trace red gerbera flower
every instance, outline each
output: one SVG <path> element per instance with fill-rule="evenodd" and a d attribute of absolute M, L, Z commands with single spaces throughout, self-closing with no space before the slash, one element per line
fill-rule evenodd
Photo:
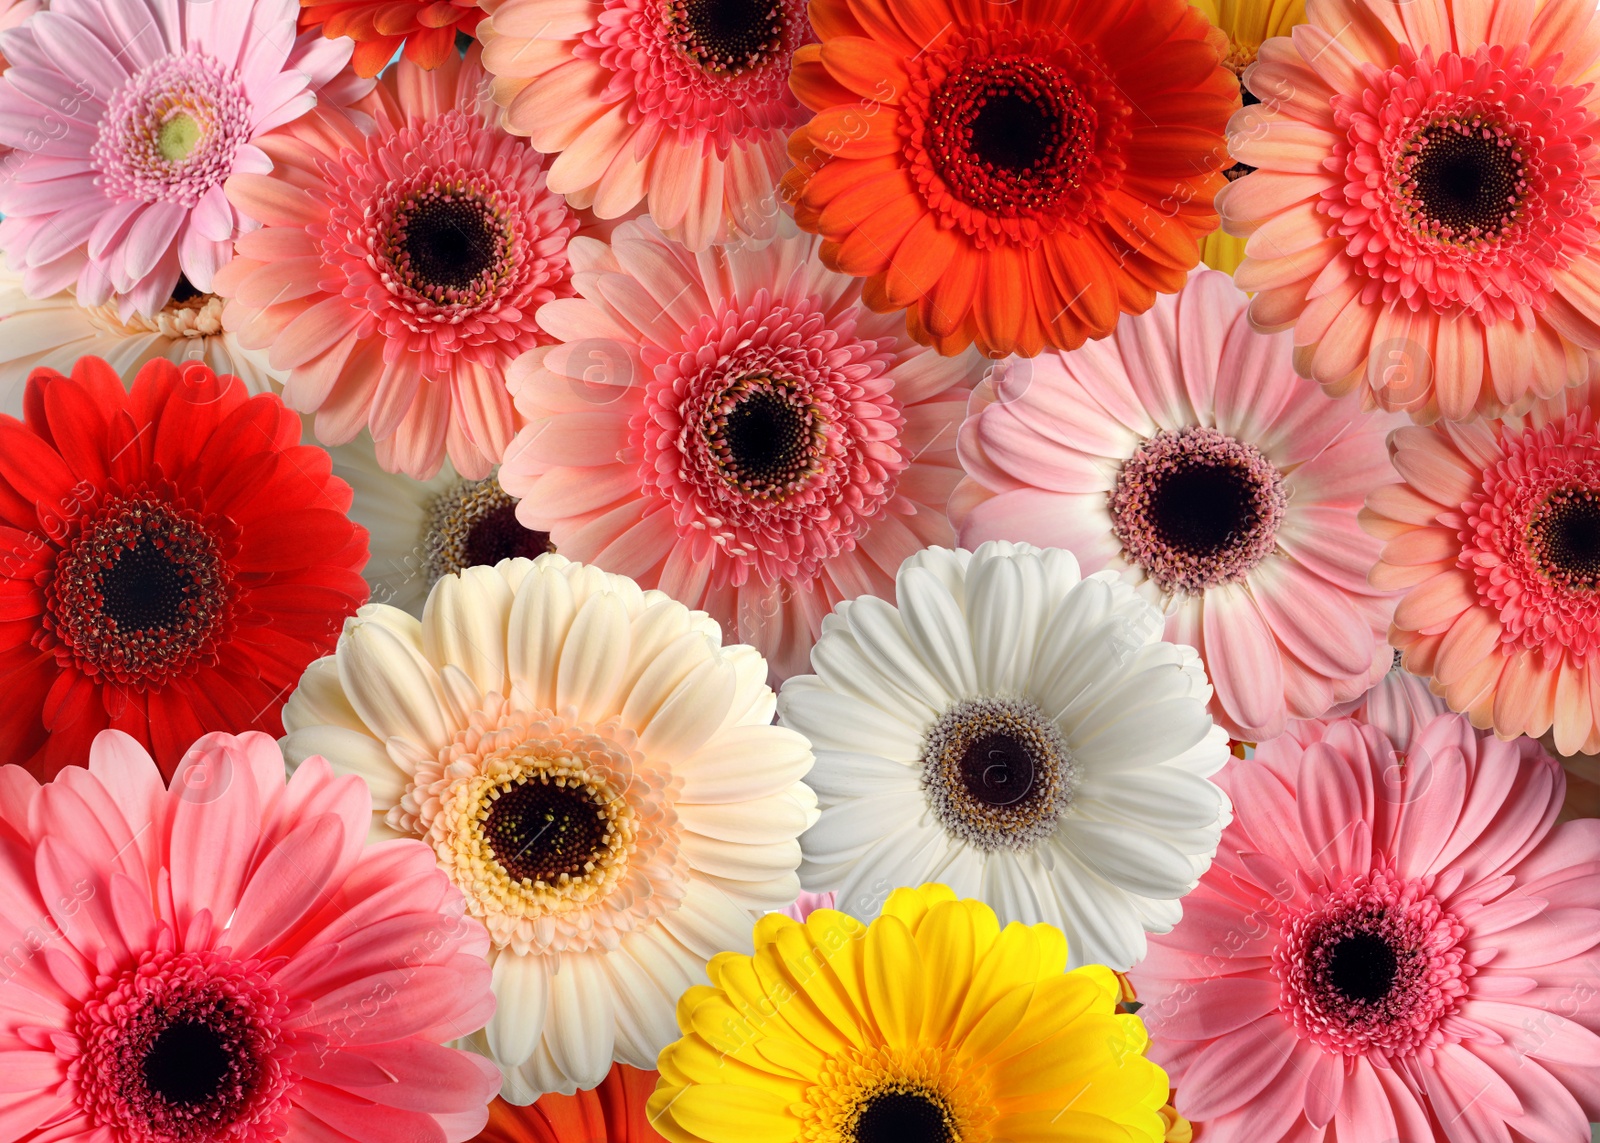
<path fill-rule="evenodd" d="M 367 534 L 347 519 L 351 488 L 333 477 L 327 453 L 299 445 L 300 420 L 273 395 L 249 396 L 238 378 L 158 359 L 142 367 L 129 392 L 105 361 L 82 358 L 70 378 L 45 368 L 31 375 L 24 399 L 24 421 L 0 415 L 0 731 L 7 758 L 45 777 L 86 758 L 93 735 L 108 727 L 126 732 L 148 748 L 168 778 L 188 745 L 210 730 L 282 732 L 279 710 L 308 663 L 333 650 L 343 622 L 368 596 L 359 573 L 367 558 Z"/>
<path fill-rule="evenodd" d="M 361 77 L 377 76 L 403 44 L 406 59 L 428 70 L 441 66 L 455 51 L 457 30 L 473 36 L 484 14 L 476 0 L 301 0 L 300 29 L 321 27 L 326 38 L 349 37 L 356 41 L 351 66 Z"/>

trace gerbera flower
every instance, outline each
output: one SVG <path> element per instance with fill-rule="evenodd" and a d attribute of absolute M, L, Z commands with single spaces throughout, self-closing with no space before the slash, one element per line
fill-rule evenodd
<path fill-rule="evenodd" d="M 1423 421 L 1499 415 L 1531 394 L 1546 395 L 1596 374 L 1600 339 L 1600 211 L 1596 211 L 1600 155 L 1600 88 L 1587 81 L 1600 58 L 1600 42 L 1582 33 L 1594 12 L 1575 0 L 1532 0 L 1493 20 L 1479 5 L 1411 0 L 1400 19 L 1394 0 L 1317 0 L 1308 5 L 1308 26 L 1268 43 L 1244 80 L 1263 102 L 1232 121 L 1228 148 L 1257 172 L 1231 185 L 1216 201 L 1227 231 L 1252 239 L 1235 279 L 1255 296 L 1251 316 L 1261 329 L 1294 329 L 1297 369 L 1339 396 L 1360 389 L 1363 406 L 1402 410 Z"/>
<path fill-rule="evenodd" d="M 804 924 L 776 913 L 756 925 L 754 956 L 726 952 L 711 963 L 711 985 L 689 990 L 678 1009 L 683 1038 L 661 1053 L 661 1083 L 649 1101 L 650 1117 L 669 1143 L 744 1143 L 751 1139 L 836 1139 L 867 1143 L 897 1143 L 902 1140 L 1122 1139 L 1132 1143 L 1159 1143 L 1165 1136 L 1166 1076 L 1143 1056 L 1148 1036 L 1137 1017 L 1117 1013 L 1117 977 L 1100 965 L 1068 971 L 1068 941 L 1049 925 L 1000 925 L 991 909 L 939 885 L 897 889 L 870 926 L 832 909 L 813 913 Z"/>
<path fill-rule="evenodd" d="M 296 0 L 65 0 L 0 35 L 0 51 L 13 65 L 0 79 L 0 145 L 16 149 L 0 165 L 0 243 L 32 296 L 44 298 L 72 285 L 85 305 L 117 304 L 120 318 L 153 317 L 169 302 L 182 275 L 196 291 L 210 292 L 215 273 L 232 255 L 234 237 L 254 223 L 230 206 L 221 185 L 233 172 L 269 170 L 269 158 L 257 144 L 262 133 L 301 116 L 320 100 L 341 105 L 370 85 L 343 73 L 351 45 L 295 34 Z"/>
<path fill-rule="evenodd" d="M 816 116 L 794 133 L 789 150 L 796 164 L 783 181 L 800 225 L 827 238 L 820 255 L 831 268 L 868 278 L 865 297 L 880 313 L 905 309 L 913 337 L 950 354 L 974 344 L 992 358 L 1075 346 L 1110 333 L 1120 314 L 1145 312 L 1159 294 L 1177 291 L 1198 258 L 1197 239 L 1218 225 L 1212 198 L 1225 183 L 1224 127 L 1239 103 L 1237 82 L 1221 64 L 1223 37 L 1183 0 L 1118 0 L 1072 5 L 962 4 L 938 0 L 814 0 L 811 12 L 823 42 L 796 53 L 793 86 Z"/>
<path fill-rule="evenodd" d="M 21 417 L 23 392 L 29 375 L 38 367 L 68 372 L 84 356 L 103 358 L 113 371 L 130 378 L 148 361 L 161 358 L 179 365 L 196 360 L 219 374 L 238 375 L 250 394 L 273 392 L 277 379 L 261 355 L 244 349 L 221 321 L 222 301 L 214 295 L 196 293 L 181 279 L 173 298 L 151 319 L 134 315 L 124 322 L 114 304 L 83 306 L 69 289 L 43 299 L 31 299 L 22 287 L 22 275 L 0 264 L 0 411 Z"/>
<path fill-rule="evenodd" d="M 1403 752 L 1416 729 L 1450 710 L 1443 700 L 1433 694 L 1426 680 L 1401 668 L 1401 652 L 1394 651 L 1391 668 L 1380 681 L 1359 698 L 1330 709 L 1320 722 L 1348 717 L 1379 728 Z M 1295 734 L 1297 723 L 1290 722 L 1288 732 Z"/>
<path fill-rule="evenodd" d="M 872 917 L 892 888 L 938 876 L 960 893 L 982 897 L 1006 921 L 1051 923 L 1066 932 L 1078 963 L 1104 963 L 1123 970 L 1143 956 L 1146 931 L 1168 931 L 1181 915 L 1180 900 L 1207 867 L 1229 813 L 1226 799 L 1208 779 L 1229 761 L 1226 735 L 1205 712 L 1211 691 L 1194 650 L 1160 641 L 1160 614 L 1109 572 L 1085 581 L 1069 552 L 990 542 L 974 552 L 929 549 L 905 561 L 896 584 L 900 609 L 871 596 L 839 605 L 811 655 L 817 674 L 790 678 L 779 696 L 780 720 L 809 737 L 818 758 L 811 782 L 818 795 L 822 819 L 802 840 L 801 882 L 810 890 L 837 889 L 840 908 L 860 917 Z"/>
<path fill-rule="evenodd" d="M 5 981 L 0 986 L 0 1053 L 6 1062 L 0 1131 L 9 1140 L 269 1143 L 288 1138 L 378 1143 L 399 1138 L 461 1143 L 482 1128 L 496 1071 L 475 1055 L 440 1045 L 483 1024 L 493 1009 L 482 928 L 462 918 L 462 898 L 416 841 L 365 847 L 370 798 L 362 783 L 309 759 L 286 784 L 282 756 L 266 734 L 206 734 L 185 754 L 168 790 L 150 756 L 127 735 L 105 730 L 87 751 L 88 770 L 73 770 L 42 786 L 13 765 L 0 770 L 0 895 L 7 901 Z"/>
<path fill-rule="evenodd" d="M 1418 730 L 1395 769 L 1395 747 L 1379 729 L 1342 719 L 1308 745 L 1288 735 L 1261 746 L 1252 764 L 1230 768 L 1222 778 L 1239 812 L 1174 932 L 1152 939 L 1150 956 L 1133 970 L 1152 1038 L 1151 1056 L 1172 1072 L 1184 1114 L 1199 1123 L 1204 1143 L 1259 1143 L 1263 1140 L 1582 1140 L 1600 1111 L 1600 1007 L 1582 983 L 1595 973 L 1600 835 L 1582 825 L 1552 827 L 1565 785 L 1558 765 L 1528 738 L 1509 743 L 1474 733 L 1464 718 L 1447 713 Z"/>
<path fill-rule="evenodd" d="M 1293 27 L 1305 21 L 1306 0 L 1189 0 L 1193 5 L 1227 36 L 1228 46 L 1223 65 L 1239 79 L 1243 106 L 1250 106 L 1261 101 L 1243 84 L 1242 73 L 1256 60 L 1262 44 L 1271 37 L 1288 35 Z M 1200 244 L 1201 258 L 1209 267 L 1232 274 L 1245 256 L 1245 240 L 1218 229 L 1202 238 Z M 1254 170 L 1247 163 L 1235 162 L 1223 171 L 1229 183 Z"/>
<path fill-rule="evenodd" d="M 1369 689 L 1391 664 L 1383 638 L 1395 600 L 1366 581 L 1380 548 L 1357 524 L 1362 498 L 1394 477 L 1384 452 L 1384 435 L 1395 417 L 1365 416 L 1352 405 L 1327 400 L 1291 370 L 1289 336 L 1258 334 L 1246 321 L 1246 299 L 1220 272 L 1200 271 L 1177 297 L 1161 298 L 1150 313 L 1123 322 L 1105 342 L 1015 365 L 980 388 L 961 434 L 961 457 L 970 475 L 949 504 L 964 546 L 995 538 L 1020 540 L 1072 550 L 1086 570 L 1118 569 L 1167 614 L 1166 639 L 1199 648 L 1216 691 L 1211 712 L 1233 738 L 1254 743 L 1282 734 L 1286 719 L 1315 717 Z"/>
<path fill-rule="evenodd" d="M 562 343 L 521 358 L 509 373 L 514 400 L 529 423 L 508 452 L 499 480 L 520 502 L 518 518 L 572 558 L 591 560 L 710 613 L 722 623 L 726 637 L 754 644 L 780 678 L 807 669 L 807 653 L 830 606 L 863 593 L 888 595 L 901 560 L 924 546 L 954 541 L 943 507 L 960 476 L 954 435 L 983 362 L 972 352 L 945 359 L 906 338 L 899 319 L 876 315 L 862 304 L 860 285 L 819 265 L 816 239 L 789 231 L 767 245 L 744 244 L 693 257 L 644 220 L 619 225 L 610 246 L 580 239 L 571 246 L 580 298 L 556 303 L 540 312 Z"/>
<path fill-rule="evenodd" d="M 550 188 L 602 218 L 619 218 L 644 203 L 660 229 L 695 250 L 732 238 L 770 236 L 781 213 L 777 187 L 787 166 L 786 135 L 807 117 L 789 84 L 791 61 L 798 46 L 813 39 L 804 0 L 727 4 L 704 0 L 581 0 L 485 0 L 491 16 L 479 29 L 496 100 L 506 108 L 502 123 L 541 151 L 559 154 L 550 169 Z"/>
<path fill-rule="evenodd" d="M 1600 580 L 1600 445 L 1594 418 L 1600 411 L 1600 387 L 1585 385 L 1537 403 L 1527 415 L 1491 422 L 1404 427 L 1390 439 L 1394 465 L 1406 483 L 1375 490 L 1361 519 L 1370 532 L 1385 542 L 1371 581 L 1381 587 L 1404 591 L 1388 638 L 1402 652 L 1405 669 L 1429 678 L 1451 709 L 1471 715 L 1474 727 L 1492 728 L 1503 737 L 1552 733 L 1562 754 L 1600 752 L 1600 601 L 1593 589 Z"/>
<path fill-rule="evenodd" d="M 240 209 L 262 219 L 265 228 L 240 238 L 236 260 L 217 277 L 217 290 L 230 301 L 224 317 L 247 347 L 267 350 L 271 365 L 288 373 L 284 395 L 291 407 L 315 415 L 316 435 L 328 445 L 344 444 L 368 426 L 385 469 L 425 479 L 437 474 L 447 452 L 458 473 L 476 479 L 487 476 L 517 428 L 503 376 L 506 363 L 525 350 L 550 340 L 533 317 L 539 305 L 570 293 L 566 244 L 579 225 L 571 210 L 545 186 L 544 157 L 491 124 L 476 47 L 429 72 L 403 59 L 356 108 L 371 120 L 319 110 L 259 142 L 277 166 L 272 175 L 246 174 L 229 179 L 226 191 Z"/>
<path fill-rule="evenodd" d="M 370 605 L 348 624 L 334 655 L 311 665 L 284 712 L 290 762 L 321 753 L 341 772 L 360 773 L 374 790 L 374 834 L 424 837 L 489 932 L 498 1012 L 473 1044 L 503 1067 L 503 1097 L 516 1103 L 599 1084 L 615 1061 L 648 1068 L 671 1038 L 674 1004 L 686 987 L 704 981 L 705 961 L 724 949 L 748 948 L 753 917 L 796 900 L 799 834 L 815 819 L 813 794 L 801 781 L 813 759 L 802 736 L 772 724 L 776 698 L 765 685 L 766 665 L 750 647 L 722 645 L 714 621 L 626 579 L 550 554 L 447 575 L 433 587 L 421 622 L 390 606 Z"/>
<path fill-rule="evenodd" d="M 18 26 L 29 17 L 43 8 L 43 0 L 0 0 L 0 31 L 4 31 Z M 4 56 L 0 53 L 0 73 L 10 65 Z"/>
<path fill-rule="evenodd" d="M 421 68 L 439 68 L 456 54 L 457 32 L 473 36 L 484 13 L 475 0 L 337 0 L 301 0 L 300 28 L 320 28 L 326 37 L 349 37 L 356 41 L 351 63 L 358 76 L 376 77 L 404 45 L 404 57 Z"/>
<path fill-rule="evenodd" d="M 657 1084 L 658 1072 L 616 1064 L 596 1088 L 568 1095 L 548 1093 L 529 1106 L 518 1106 L 497 1098 L 489 1107 L 489 1124 L 473 1143 L 663 1143 L 662 1138 L 646 1117 L 646 1102 Z"/>
<path fill-rule="evenodd" d="M 299 422 L 275 396 L 248 396 L 242 383 L 194 362 L 179 368 L 162 358 L 146 364 L 126 391 L 122 379 L 98 358 L 83 358 L 68 377 L 43 368 L 32 376 L 25 395 L 26 421 L 0 414 L 0 695 L 0 736 L 9 757 L 44 777 L 84 759 L 92 736 L 107 726 L 131 734 L 170 775 L 187 745 L 209 729 L 279 730 L 280 707 L 307 663 L 333 647 L 342 621 L 367 597 L 359 572 L 367 557 L 366 535 L 346 518 L 350 488 L 332 477 L 322 451 L 299 445 Z"/>
<path fill-rule="evenodd" d="M 802 892 L 794 903 L 779 911 L 799 921 L 804 921 L 811 913 L 824 908 L 831 909 L 837 905 L 837 894 L 832 891 L 818 893 Z"/>
<path fill-rule="evenodd" d="M 384 471 L 365 432 L 354 441 L 330 450 L 333 474 L 352 486 L 351 518 L 368 531 L 372 555 L 363 574 L 372 590 L 371 602 L 390 604 L 420 617 L 430 589 L 441 578 L 470 566 L 493 565 L 506 558 L 533 558 L 553 549 L 547 534 L 526 529 L 515 519 L 516 500 L 504 492 L 493 474 L 480 480 L 463 479 L 446 460 L 436 476 L 424 482 Z"/>

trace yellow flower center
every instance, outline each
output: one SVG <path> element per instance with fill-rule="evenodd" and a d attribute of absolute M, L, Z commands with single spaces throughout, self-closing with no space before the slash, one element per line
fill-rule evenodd
<path fill-rule="evenodd" d="M 895 1143 L 913 1139 L 921 1143 L 991 1143 L 996 1112 L 986 1076 L 945 1048 L 933 1046 L 901 1051 L 887 1046 L 834 1058 L 824 1065 L 818 1080 L 806 1093 L 806 1102 L 800 1109 L 803 1143 Z"/>

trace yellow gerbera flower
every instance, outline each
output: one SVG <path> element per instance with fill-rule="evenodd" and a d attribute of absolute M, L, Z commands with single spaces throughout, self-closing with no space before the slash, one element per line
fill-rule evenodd
<path fill-rule="evenodd" d="M 1190 0 L 1192 4 L 1229 38 L 1229 51 L 1223 63 L 1238 76 L 1254 61 L 1263 42 L 1270 37 L 1288 35 L 1291 28 L 1306 21 L 1305 0 Z M 1245 239 L 1224 233 L 1219 228 L 1200 241 L 1202 261 L 1212 268 L 1232 274 L 1243 259 Z M 1240 162 L 1225 172 L 1230 181 L 1248 173 L 1251 168 Z M 1241 90 L 1246 106 L 1260 101 L 1244 89 L 1241 80 Z"/>
<path fill-rule="evenodd" d="M 755 926 L 755 956 L 724 953 L 709 962 L 710 987 L 689 988 L 677 1006 L 682 1037 L 659 1056 L 661 1079 L 647 1106 L 650 1121 L 670 1143 L 889 1143 L 908 1139 L 955 1143 L 1028 1143 L 1050 1139 L 1164 1143 L 1168 1086 L 1164 1071 L 1143 1057 L 1148 1036 L 1138 1016 L 1117 1013 L 1122 990 L 1115 973 L 1098 965 L 1066 972 L 1067 942 L 1061 931 L 1047 924 L 1000 926 L 992 909 L 938 884 L 896 890 L 870 926 L 834 910 L 817 910 L 804 923 L 771 913 Z"/>

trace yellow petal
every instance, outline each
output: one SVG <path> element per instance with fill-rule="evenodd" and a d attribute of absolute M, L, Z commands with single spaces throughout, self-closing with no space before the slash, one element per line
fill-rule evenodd
<path fill-rule="evenodd" d="M 675 1091 L 658 1088 L 647 1103 L 647 1115 L 661 1133 L 675 1143 L 788 1143 L 800 1135 L 801 1121 L 787 1113 L 787 1101 L 776 1093 L 758 1089 L 721 1084 L 695 1086 Z M 668 1126 L 678 1129 L 669 1134 Z"/>
<path fill-rule="evenodd" d="M 865 981 L 870 1010 L 884 1042 L 893 1048 L 908 1049 L 917 1043 L 922 1027 L 924 1004 L 924 968 L 913 933 L 899 917 L 887 916 L 881 918 L 868 929 L 865 944 Z"/>

